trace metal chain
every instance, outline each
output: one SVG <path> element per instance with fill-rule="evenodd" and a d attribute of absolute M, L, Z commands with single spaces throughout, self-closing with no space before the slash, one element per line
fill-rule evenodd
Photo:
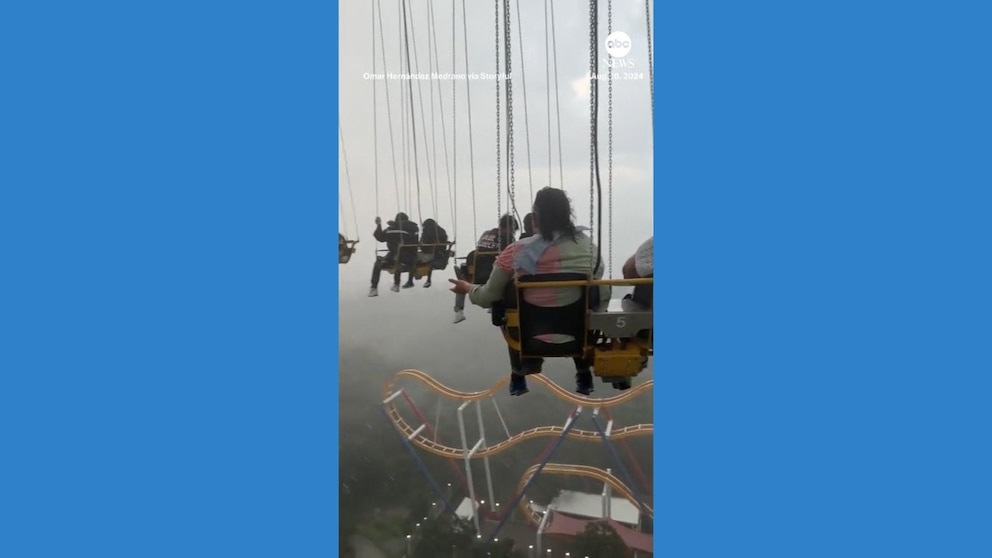
<path fill-rule="evenodd" d="M 648 66 L 649 74 L 651 101 L 652 127 L 652 132 L 654 132 L 654 91 L 653 68 L 653 58 L 652 35 L 650 8 L 651 0 L 645 0 L 646 17 L 647 25 Z"/>
<path fill-rule="evenodd" d="M 508 208 L 512 213 L 516 214 L 515 199 L 515 163 L 514 152 L 513 117 L 511 67 L 512 58 L 511 53 L 511 21 L 509 0 L 504 0 L 504 34 L 505 56 L 506 86 L 507 145 L 508 171 L 509 191 Z"/>
<path fill-rule="evenodd" d="M 609 244 L 608 251 L 608 260 L 609 278 L 613 280 L 613 243 L 612 230 L 613 201 L 612 197 L 613 177 L 613 72 L 612 64 L 608 64 L 607 70 L 609 74 L 608 81 L 608 240 Z M 608 36 L 612 34 L 612 0 L 608 0 Z M 608 50 L 608 61 L 612 61 L 612 56 L 610 56 Z"/>
<path fill-rule="evenodd" d="M 453 182 L 451 186 L 453 198 L 452 214 L 453 224 L 453 233 L 449 240 L 456 243 L 458 234 L 457 189 L 455 186 L 457 183 L 457 123 L 456 84 L 457 80 L 453 78 L 457 74 L 456 57 L 456 48 L 457 44 L 456 37 L 456 0 L 452 0 L 452 109 L 452 178 Z M 457 245 L 453 247 L 457 252 Z"/>
<path fill-rule="evenodd" d="M 597 137 L 597 132 L 595 118 L 596 92 L 597 71 L 596 56 L 596 0 L 589 0 L 589 32 L 590 50 L 589 54 L 590 90 L 590 185 L 589 196 L 590 218 L 590 229 L 593 225 L 595 212 L 594 203 L 595 181 L 595 153 Z M 591 254 L 595 256 L 595 249 L 590 241 Z M 590 238 L 592 238 L 592 230 L 590 230 Z"/>
<path fill-rule="evenodd" d="M 534 196 L 533 187 L 532 164 L 530 143 L 529 118 L 528 105 L 526 91 L 526 76 L 524 58 L 523 54 L 524 50 L 522 42 L 522 29 L 520 4 L 520 0 L 515 0 L 517 31 L 518 39 L 520 43 L 521 57 L 520 63 L 521 67 L 521 79 L 523 98 L 525 133 L 527 160 L 528 188 L 529 200 L 533 200 Z"/>
<path fill-rule="evenodd" d="M 499 0 L 495 0 L 495 42 L 496 64 L 496 150 L 497 214 L 497 225 L 502 214 L 501 205 L 501 143 L 500 86 L 499 73 L 500 69 L 499 42 Z M 498 244 L 502 245 L 502 235 L 499 235 Z"/>
<path fill-rule="evenodd" d="M 380 216 L 379 207 L 379 176 L 378 153 L 378 144 L 377 133 L 378 129 L 377 120 L 378 107 L 377 84 L 376 69 L 377 71 L 376 58 L 376 5 L 372 3 L 372 44 L 373 104 L 373 132 L 374 154 L 374 170 L 375 200 L 376 216 Z"/>
<path fill-rule="evenodd" d="M 470 80 L 465 79 L 468 128 L 468 137 L 472 199 L 472 212 L 473 234 L 478 234 L 476 189 L 474 161 L 474 135 L 472 123 L 471 94 Z M 469 74 L 469 62 L 467 21 L 465 0 L 462 0 L 463 45 L 466 76 Z"/>

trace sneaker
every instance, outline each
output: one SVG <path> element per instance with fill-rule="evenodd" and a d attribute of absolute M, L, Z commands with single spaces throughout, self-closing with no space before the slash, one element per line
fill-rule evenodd
<path fill-rule="evenodd" d="M 594 391 L 594 386 L 592 372 L 587 370 L 576 373 L 576 389 L 577 393 L 588 396 Z"/>
<path fill-rule="evenodd" d="M 427 280 L 423 286 L 423 288 L 430 288 L 431 286 L 431 281 L 429 280 Z"/>
<path fill-rule="evenodd" d="M 526 381 L 525 376 L 514 373 L 511 374 L 509 389 L 511 396 L 519 396 L 529 392 Z"/>
<path fill-rule="evenodd" d="M 461 322 L 466 320 L 464 319 L 466 319 L 463 311 L 456 311 L 455 313 L 454 322 L 452 322 L 456 324 Z"/>
<path fill-rule="evenodd" d="M 411 288 L 415 286 L 413 282 L 411 280 L 403 285 L 403 288 L 406 289 Z"/>
<path fill-rule="evenodd" d="M 372 287 L 369 292 L 368 297 L 377 297 L 378 295 L 378 291 L 376 287 Z"/>
<path fill-rule="evenodd" d="M 394 292 L 399 292 L 400 289 L 399 286 L 394 284 L 391 288 L 391 291 Z"/>

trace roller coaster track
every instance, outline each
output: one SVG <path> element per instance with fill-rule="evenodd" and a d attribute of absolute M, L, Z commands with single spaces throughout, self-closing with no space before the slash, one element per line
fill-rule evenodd
<path fill-rule="evenodd" d="M 445 458 L 464 459 L 468 452 L 464 449 L 447 446 L 425 436 L 405 421 L 394 404 L 396 391 L 395 386 L 399 378 L 412 378 L 424 384 L 433 391 L 450 399 L 465 401 L 476 401 L 493 395 L 507 385 L 508 378 L 502 379 L 485 391 L 465 392 L 453 390 L 419 370 L 407 369 L 396 373 L 386 385 L 384 405 L 389 417 L 400 432 L 414 444 L 428 452 Z M 624 403 L 653 388 L 653 381 L 648 381 L 619 395 L 601 399 L 576 396 L 542 375 L 538 374 L 528 377 L 548 388 L 556 397 L 576 405 L 596 408 L 613 407 Z M 560 426 L 543 426 L 530 429 L 514 435 L 498 443 L 469 454 L 469 458 L 478 459 L 493 456 L 527 440 L 546 437 L 560 436 L 565 428 Z M 652 436 L 654 424 L 638 424 L 613 430 L 610 434 L 610 440 L 620 440 L 636 436 Z M 572 428 L 567 434 L 567 438 L 590 442 L 602 442 L 603 438 L 599 432 Z"/>
<path fill-rule="evenodd" d="M 610 473 L 598 468 L 584 465 L 547 463 L 541 471 L 541 474 L 555 474 L 569 476 L 579 476 L 594 479 L 608 484 L 620 495 L 625 498 L 636 506 L 640 505 L 636 497 L 629 487 Z M 518 506 L 528 520 L 536 526 L 541 521 L 530 508 L 528 503 L 522 498 Z M 530 479 L 540 467 L 540 463 L 527 469 L 518 483 L 517 493 L 521 492 Z M 653 508 L 643 503 L 644 512 L 653 520 Z"/>

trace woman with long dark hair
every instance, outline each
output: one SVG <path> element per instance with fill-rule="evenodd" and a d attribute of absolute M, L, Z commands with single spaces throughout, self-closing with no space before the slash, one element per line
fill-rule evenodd
<path fill-rule="evenodd" d="M 451 279 L 453 293 L 467 294 L 473 304 L 486 308 L 501 300 L 507 283 L 517 275 L 534 275 L 558 273 L 577 273 L 591 275 L 597 279 L 602 278 L 604 271 L 602 261 L 597 267 L 598 249 L 582 228 L 574 225 L 571 204 L 564 190 L 546 187 L 537 192 L 532 209 L 536 233 L 511 244 L 498 256 L 488 282 L 484 285 L 473 285 L 465 281 Z M 529 304 L 545 307 L 565 307 L 581 299 L 582 293 L 580 287 L 562 288 L 527 288 L 522 295 Z M 510 348 L 511 379 L 510 395 L 521 395 L 528 392 L 525 375 L 541 372 L 543 360 L 539 358 L 522 359 L 520 353 Z M 586 359 L 575 357 L 577 393 L 588 395 L 593 391 L 591 364 Z M 575 340 L 568 335 L 554 335 L 539 339 L 546 343 L 567 343 Z M 610 288 L 601 286 L 598 292 L 601 303 L 608 303 L 611 293 Z"/>

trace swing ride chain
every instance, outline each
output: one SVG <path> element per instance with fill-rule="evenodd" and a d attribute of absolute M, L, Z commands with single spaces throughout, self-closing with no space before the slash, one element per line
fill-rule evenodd
<path fill-rule="evenodd" d="M 500 86 L 498 76 L 500 70 L 499 65 L 499 0 L 495 0 L 495 39 L 496 69 L 497 77 L 495 87 L 496 85 L 496 171 L 497 193 L 497 224 L 502 217 L 501 204 L 501 133 L 500 102 Z M 502 235 L 498 235 L 499 236 L 498 243 L 502 249 Z"/>
<path fill-rule="evenodd" d="M 608 251 L 609 278 L 613 279 L 613 242 L 612 232 L 613 202 L 612 198 L 613 176 L 613 74 L 611 65 L 609 63 L 607 70 L 609 74 L 608 81 L 608 198 L 608 240 L 609 244 Z M 612 32 L 612 0 L 608 0 L 607 4 L 608 10 L 608 37 Z M 608 61 L 613 59 L 608 53 Z"/>
<path fill-rule="evenodd" d="M 373 127 L 374 159 L 374 174 L 375 196 L 376 216 L 379 216 L 379 177 L 378 172 L 379 168 L 378 161 L 378 144 L 377 133 L 378 129 L 377 120 L 377 80 L 373 78 Z M 374 77 L 377 69 L 376 62 L 376 57 L 377 51 L 376 47 L 375 24 L 375 4 L 372 4 L 372 71 Z"/>
<path fill-rule="evenodd" d="M 650 0 L 645 0 L 645 4 L 647 25 L 647 38 L 648 60 L 649 79 L 651 99 L 652 125 L 652 132 L 654 128 L 654 91 L 653 68 L 653 59 L 652 36 L 650 12 Z"/>
<path fill-rule="evenodd" d="M 457 131 L 456 120 L 457 114 L 456 91 L 456 80 L 452 79 L 452 137 L 453 141 L 452 158 L 452 171 L 453 183 L 451 187 L 451 191 L 454 199 L 452 211 L 453 227 L 454 233 L 451 238 L 452 241 L 457 241 L 458 232 L 457 215 L 457 156 Z M 455 0 L 452 0 L 452 75 L 457 74 L 456 57 L 456 18 L 455 20 L 456 9 Z M 457 251 L 457 245 L 453 246 Z"/>
<path fill-rule="evenodd" d="M 513 132 L 512 94 L 511 67 L 511 58 L 510 29 L 511 21 L 510 17 L 509 0 L 504 0 L 504 35 L 505 55 L 506 87 L 507 145 L 508 171 L 509 190 L 508 211 L 516 213 L 515 202 L 515 176 Z"/>
<path fill-rule="evenodd" d="M 590 225 L 593 224 L 595 213 L 594 203 L 596 142 L 598 138 L 598 132 L 596 124 L 596 85 L 598 78 L 597 73 L 596 50 L 597 0 L 589 0 L 589 7 L 590 29 L 589 28 L 590 51 L 589 59 L 590 67 L 590 145 Z M 595 255 L 595 248 L 591 248 L 591 252 Z M 594 243 L 590 242 L 590 247 L 594 246 Z M 590 229 L 590 235 L 594 232 Z M 595 266 L 593 270 L 595 274 Z"/>

